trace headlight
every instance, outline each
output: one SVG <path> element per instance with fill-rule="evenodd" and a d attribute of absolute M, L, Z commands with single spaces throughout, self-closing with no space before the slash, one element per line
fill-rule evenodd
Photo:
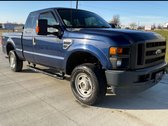
<path fill-rule="evenodd" d="M 111 47 L 109 50 L 110 60 L 112 64 L 112 68 L 115 69 L 124 69 L 128 68 L 129 64 L 129 56 L 130 56 L 129 52 L 129 48 L 127 47 L 122 48 L 120 47 Z"/>
<path fill-rule="evenodd" d="M 121 59 L 117 59 L 116 65 L 117 67 L 121 67 L 122 64 L 122 60 Z"/>
<path fill-rule="evenodd" d="M 112 64 L 113 68 L 114 69 L 115 69 L 122 66 L 122 59 L 114 58 L 111 57 L 110 60 Z"/>

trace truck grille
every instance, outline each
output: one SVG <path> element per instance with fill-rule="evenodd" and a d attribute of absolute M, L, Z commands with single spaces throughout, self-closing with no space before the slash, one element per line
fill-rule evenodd
<path fill-rule="evenodd" d="M 137 52 L 136 50 L 137 54 L 137 57 L 136 64 L 135 68 L 143 68 L 153 66 L 158 64 L 162 62 L 164 62 L 166 50 L 166 42 L 164 41 L 160 42 L 150 42 L 137 44 L 137 48 L 136 46 Z"/>

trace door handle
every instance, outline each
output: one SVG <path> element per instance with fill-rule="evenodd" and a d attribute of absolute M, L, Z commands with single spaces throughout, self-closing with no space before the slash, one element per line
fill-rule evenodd
<path fill-rule="evenodd" d="M 36 45 L 35 38 L 34 36 L 32 40 L 33 45 Z"/>

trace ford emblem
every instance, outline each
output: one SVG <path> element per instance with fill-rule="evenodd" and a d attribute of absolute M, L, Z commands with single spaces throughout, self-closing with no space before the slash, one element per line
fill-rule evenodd
<path fill-rule="evenodd" d="M 162 53 L 162 51 L 163 50 L 159 49 L 157 50 L 156 50 L 155 54 L 158 55 Z"/>

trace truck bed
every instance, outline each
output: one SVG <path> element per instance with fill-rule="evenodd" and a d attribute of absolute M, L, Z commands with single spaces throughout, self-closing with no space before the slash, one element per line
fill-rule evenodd
<path fill-rule="evenodd" d="M 12 33 L 3 33 L 2 36 L 2 47 L 3 51 L 6 55 L 7 56 L 9 52 L 8 52 L 6 48 L 7 48 L 8 45 L 9 47 L 9 44 L 12 44 L 14 47 L 18 56 L 21 58 L 23 58 L 22 49 L 22 32 L 14 32 Z M 9 42 L 8 44 L 7 46 L 7 42 Z"/>

